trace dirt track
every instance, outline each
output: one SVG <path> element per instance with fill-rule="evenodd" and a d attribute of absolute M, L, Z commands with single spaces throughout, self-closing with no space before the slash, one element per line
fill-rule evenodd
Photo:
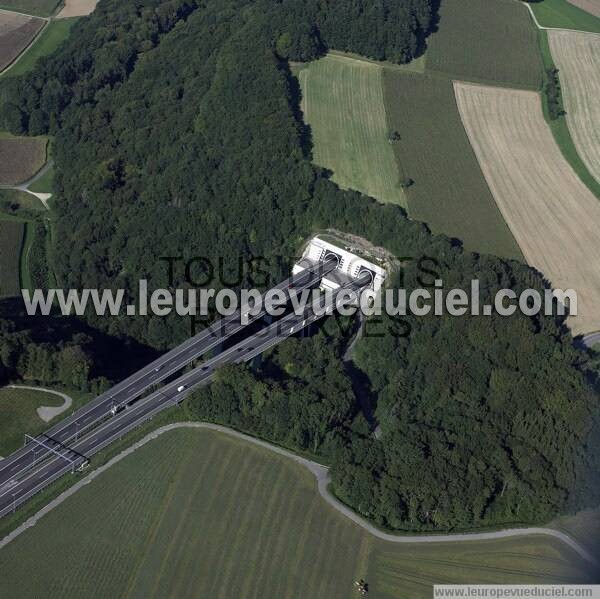
<path fill-rule="evenodd" d="M 578 295 L 578 316 L 570 318 L 569 323 L 575 334 L 600 330 L 600 262 L 595 258 L 600 251 L 600 202 L 580 180 L 562 155 L 543 116 L 540 96 L 534 92 L 489 87 L 455 82 L 455 91 L 462 120 L 489 186 L 504 217 L 528 262 L 547 276 L 555 288 L 576 290 Z"/>

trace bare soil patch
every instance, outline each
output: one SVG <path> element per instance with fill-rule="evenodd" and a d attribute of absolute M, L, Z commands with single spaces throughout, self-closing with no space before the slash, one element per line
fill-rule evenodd
<path fill-rule="evenodd" d="M 595 16 L 600 17 L 600 0 L 568 0 L 569 3 Z"/>
<path fill-rule="evenodd" d="M 47 140 L 40 138 L 7 137 L 9 138 L 0 138 L 0 185 L 17 185 L 29 179 L 42 168 L 46 160 L 46 150 Z"/>

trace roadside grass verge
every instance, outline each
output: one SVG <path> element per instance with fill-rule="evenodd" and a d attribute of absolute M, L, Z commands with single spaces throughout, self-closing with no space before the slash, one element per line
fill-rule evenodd
<path fill-rule="evenodd" d="M 600 33 L 600 18 L 593 15 L 564 0 L 544 0 L 540 2 L 529 3 L 539 23 L 543 27 L 570 29 L 591 32 Z"/>
<path fill-rule="evenodd" d="M 475 82 L 484 82 L 493 85 L 539 89 L 541 84 L 542 66 L 537 49 L 537 30 L 525 6 L 513 0 L 445 0 L 441 3 L 439 29 L 429 37 L 426 64 L 427 70 L 442 72 L 454 79 Z"/>
<path fill-rule="evenodd" d="M 27 49 L 14 65 L 0 75 L 0 79 L 22 75 L 33 70 L 37 61 L 41 58 L 52 54 L 69 37 L 72 28 L 78 19 L 78 17 L 65 19 L 55 20 L 50 21 L 29 49 Z"/>
<path fill-rule="evenodd" d="M 20 289 L 26 289 L 47 288 L 54 279 L 50 272 L 50 265 L 49 222 L 45 219 L 46 211 L 42 204 L 32 196 L 19 191 L 7 190 L 0 190 L 0 222 L 15 223 L 21 228 L 22 232 L 19 243 L 12 237 L 4 236 L 0 240 L 0 244 L 5 245 L 7 254 L 13 255 L 18 251 L 17 276 L 17 285 L 12 284 L 10 296 L 20 296 Z M 0 295 L 7 295 L 1 291 L 0 286 Z M 0 273 L 0 282 L 4 278 Z"/>
<path fill-rule="evenodd" d="M 358 191 L 384 202 L 406 205 L 405 196 L 401 188 L 387 125 L 383 89 L 383 68 L 375 63 L 336 54 L 325 57 L 297 70 L 303 94 L 301 106 L 305 121 L 311 127 L 313 144 L 313 162 L 332 171 L 332 179 L 341 187 Z"/>
<path fill-rule="evenodd" d="M 409 216 L 427 223 L 434 233 L 442 233 L 462 240 L 467 250 L 523 260 L 521 252 L 502 216 L 488 187 L 463 126 L 457 107 L 452 81 L 444 77 L 403 73 L 386 68 L 384 75 L 385 100 L 390 130 L 397 130 L 401 137 L 393 146 L 401 177 L 414 181 L 406 190 Z"/>
<path fill-rule="evenodd" d="M 354 581 L 365 577 L 372 597 L 430 597 L 433 583 L 496 583 L 589 582 L 589 573 L 574 552 L 554 539 L 534 537 L 483 542 L 397 545 L 374 538 L 322 501 L 311 473 L 288 459 L 243 441 L 212 431 L 179 430 L 166 433 L 118 463 L 76 493 L 2 550 L 0 564 L 5 574 L 0 581 L 0 594 L 11 597 L 18 587 L 20 597 L 56 597 L 75 592 L 82 596 L 119 596 L 162 597 L 195 595 L 215 597 L 313 597 L 346 598 L 355 593 Z"/>
<path fill-rule="evenodd" d="M 26 223 L 17 219 L 4 219 L 0 215 L 0 297 L 12 297 L 20 295 L 20 286 L 22 273 L 21 269 Z"/>
<path fill-rule="evenodd" d="M 29 190 L 38 193 L 53 193 L 54 179 L 54 168 L 52 165 L 43 175 L 28 187 Z"/>
<path fill-rule="evenodd" d="M 57 407 L 63 405 L 63 400 L 57 396 L 48 393 L 23 389 L 0 388 L 0 455 L 5 457 L 22 446 L 25 432 L 34 436 L 44 431 L 48 425 L 41 420 L 37 413 L 37 408 L 44 406 Z"/>
<path fill-rule="evenodd" d="M 542 102 L 544 117 L 550 128 L 555 141 L 564 157 L 582 181 L 599 200 L 600 198 L 600 184 L 589 171 L 578 152 L 573 140 L 565 115 L 560 116 L 556 119 L 551 119 L 546 94 L 542 93 Z M 548 39 L 548 32 L 544 31 L 539 31 L 540 48 L 545 70 L 550 70 L 558 68 L 557 67 L 552 56 Z"/>

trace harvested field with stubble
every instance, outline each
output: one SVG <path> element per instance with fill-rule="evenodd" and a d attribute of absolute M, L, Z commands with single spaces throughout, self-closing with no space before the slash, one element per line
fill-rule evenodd
<path fill-rule="evenodd" d="M 0 185 L 14 185 L 19 184 L 27 180 L 40 170 L 46 162 L 46 154 L 47 140 L 43 138 L 9 137 L 0 137 Z"/>
<path fill-rule="evenodd" d="M 490 87 L 454 82 L 459 110 L 466 130 L 489 186 L 504 217 L 529 264 L 542 272 L 555 288 L 576 290 L 578 297 L 578 316 L 568 319 L 574 334 L 600 330 L 600 262 L 594 258 L 600 249 L 600 202 L 580 180 L 562 155 L 543 116 L 540 96 L 534 92 Z"/>
<path fill-rule="evenodd" d="M 304 67 L 299 73 L 303 97 L 301 106 L 305 121 L 311 126 L 313 143 L 313 159 L 316 164 L 333 171 L 333 179 L 340 187 L 358 191 L 384 202 L 406 205 L 405 197 L 401 188 L 392 145 L 390 144 L 383 90 L 383 67 L 371 62 L 335 55 L 329 55 Z"/>
<path fill-rule="evenodd" d="M 538 45 L 538 33 L 525 5 L 513 0 L 445 0 L 441 3 L 439 29 L 428 40 L 428 48 L 426 56 L 426 69 L 446 74 L 455 79 L 515 87 L 538 89 L 542 81 L 542 65 Z"/>
<path fill-rule="evenodd" d="M 583 583 L 589 580 L 586 564 L 570 549 L 556 540 L 537 536 L 483 542 L 397 545 L 375 538 L 328 505 L 319 495 L 313 475 L 300 465 L 246 441 L 212 431 L 183 429 L 165 433 L 110 468 L 0 551 L 0 597 L 38 598 L 137 597 L 148 599 L 166 597 L 255 598 L 265 599 L 306 597 L 324 599 L 359 597 L 353 582 L 363 577 L 368 581 L 370 599 L 397 598 L 430 599 L 433 583 Z"/>
<path fill-rule="evenodd" d="M 600 101 L 600 35 L 596 34 L 561 31 L 548 31 L 548 39 L 553 59 L 558 68 L 568 127 L 579 155 L 592 175 L 600 183 Z"/>
<path fill-rule="evenodd" d="M 90 14 L 95 10 L 98 0 L 64 0 L 64 6 L 57 16 L 57 18 L 69 18 L 73 17 L 86 16 Z"/>
<path fill-rule="evenodd" d="M 393 145 L 401 177 L 413 179 L 414 183 L 406 190 L 409 214 L 412 218 L 426 222 L 434 233 L 442 233 L 462 240 L 467 250 L 524 260 L 519 248 L 504 220 L 486 183 L 461 121 L 451 80 L 440 77 L 403 73 L 387 68 L 384 75 L 386 105 L 390 129 L 397 130 L 402 138 Z"/>
<path fill-rule="evenodd" d="M 24 223 L 16 220 L 6 220 L 0 219 L 0 297 L 10 297 L 20 295 L 20 264 L 24 233 L 25 227 Z"/>
<path fill-rule="evenodd" d="M 41 19 L 21 15 L 0 10 L 0 72 L 14 62 L 29 45 L 43 27 L 46 22 Z"/>

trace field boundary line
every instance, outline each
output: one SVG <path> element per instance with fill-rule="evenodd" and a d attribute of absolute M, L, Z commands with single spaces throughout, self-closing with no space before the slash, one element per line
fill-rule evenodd
<path fill-rule="evenodd" d="M 26 13 L 21 12 L 12 10 L 5 8 L 0 8 L 0 12 L 8 13 L 11 14 L 15 14 L 31 18 L 35 18 L 47 21 L 48 22 L 53 18 L 51 17 L 43 17 Z"/>
<path fill-rule="evenodd" d="M 548 536 L 563 542 L 585 560 L 597 566 L 600 562 L 572 537 L 563 532 L 550 528 L 538 527 L 506 529 L 492 532 L 407 536 L 395 535 L 380 530 L 346 506 L 329 492 L 330 479 L 329 468 L 280 447 L 221 425 L 199 422 L 183 422 L 166 425 L 148 434 L 140 440 L 111 459 L 64 492 L 44 507 L 0 541 L 0 549 L 6 546 L 30 528 L 36 525 L 39 520 L 111 467 L 133 453 L 138 449 L 167 432 L 183 429 L 202 429 L 221 433 L 250 443 L 292 460 L 311 471 L 317 480 L 319 493 L 326 502 L 372 535 L 383 540 L 395 543 L 410 544 L 491 540 L 513 537 L 536 535 Z"/>
<path fill-rule="evenodd" d="M 526 6 L 537 28 L 541 30 L 548 31 L 562 31 L 576 33 L 585 33 L 591 35 L 600 35 L 600 33 L 594 32 L 589 32 L 584 30 L 576 29 L 571 29 L 555 27 L 546 27 L 541 25 L 538 20 L 531 6 L 528 2 L 519 2 Z"/>
<path fill-rule="evenodd" d="M 44 25 L 40 29 L 39 31 L 30 42 L 15 59 L 0 72 L 0 77 L 4 76 L 7 73 L 16 65 L 17 65 L 26 53 L 30 51 L 33 46 L 41 37 L 48 27 L 50 23 L 50 19 L 43 19 L 39 17 L 31 17 L 34 18 L 41 19 L 45 21 Z"/>

